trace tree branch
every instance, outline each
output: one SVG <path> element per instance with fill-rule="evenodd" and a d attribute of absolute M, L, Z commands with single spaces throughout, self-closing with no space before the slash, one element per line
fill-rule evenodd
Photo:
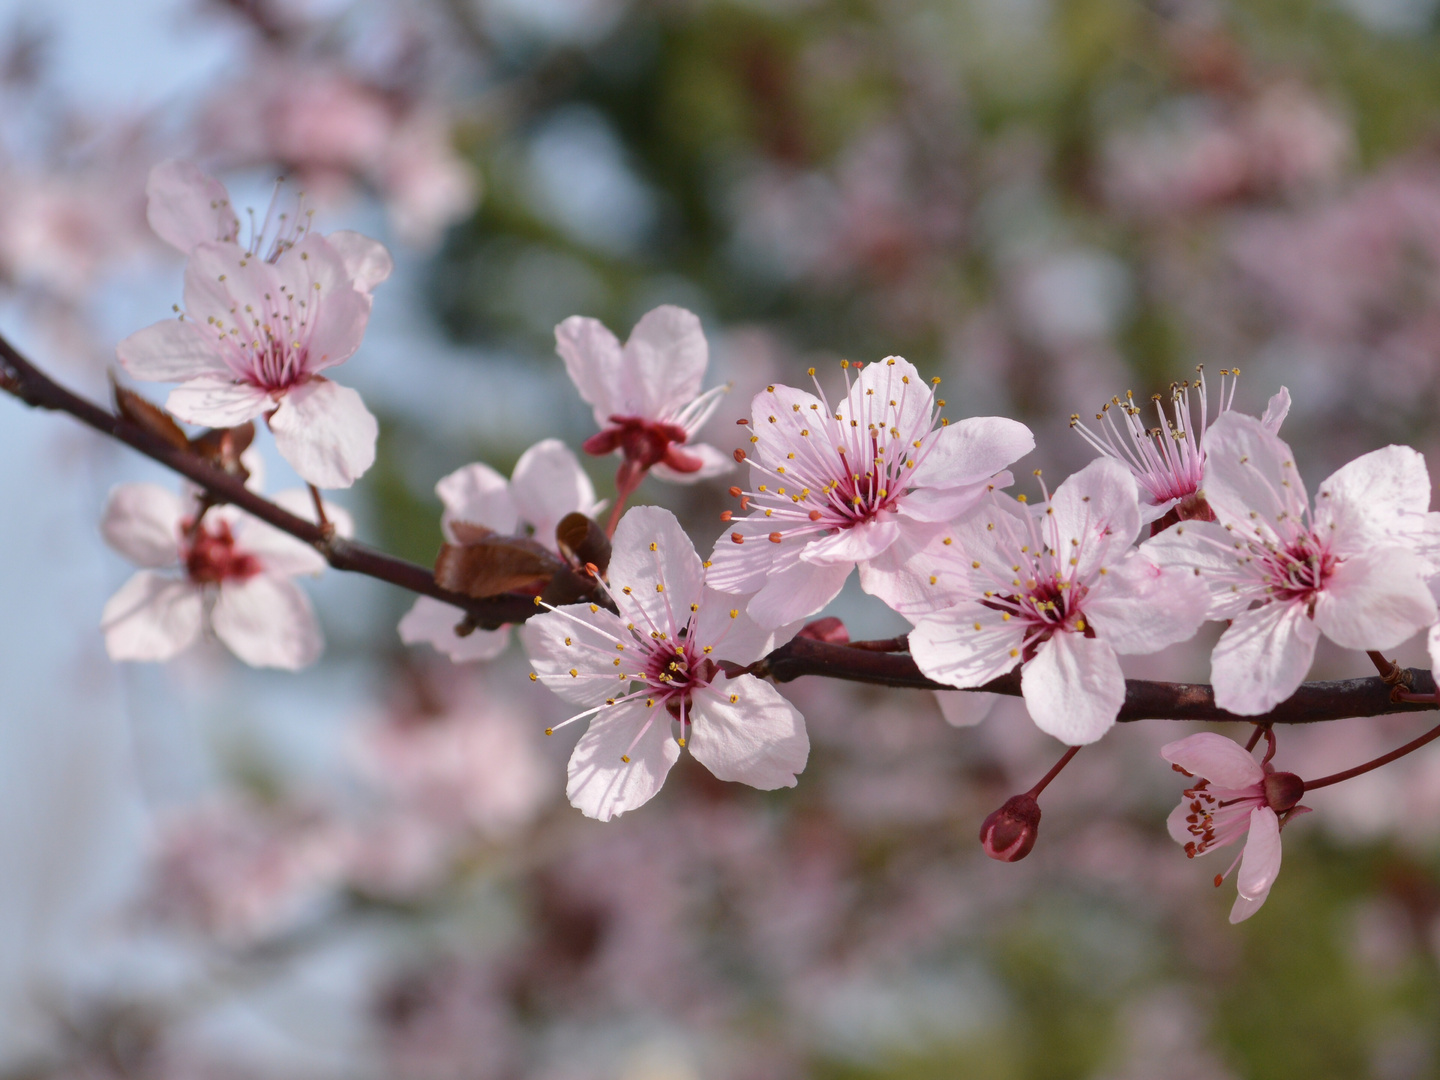
<path fill-rule="evenodd" d="M 532 597 L 506 596 L 478 600 L 439 587 L 429 569 L 327 532 L 314 522 L 298 517 L 247 488 L 238 478 L 68 390 L 47 377 L 0 336 L 0 387 L 32 407 L 68 413 L 96 431 L 118 440 L 194 482 L 217 504 L 229 503 L 316 548 L 334 569 L 362 574 L 441 601 L 468 612 L 478 628 L 493 629 L 507 623 L 523 621 L 536 611 Z"/>
<path fill-rule="evenodd" d="M 245 487 L 238 477 L 73 393 L 51 380 L 0 337 L 0 387 L 32 407 L 68 413 L 96 431 L 118 440 L 194 482 L 216 503 L 229 503 L 316 548 L 336 570 L 362 574 L 460 608 L 482 629 L 522 622 L 538 611 L 533 597 L 509 595 L 477 600 L 439 587 L 431 570 L 332 534 L 317 524 L 292 514 Z M 1435 710 L 1437 703 L 1394 700 L 1398 682 L 1417 695 L 1435 694 L 1431 673 L 1422 669 L 1394 670 L 1389 677 L 1303 684 L 1292 697 L 1264 716 L 1241 717 L 1217 708 L 1210 685 L 1127 680 L 1127 694 L 1118 720 L 1160 719 L 1290 724 Z M 905 647 L 902 639 L 844 645 L 797 637 L 751 666 L 751 673 L 784 682 L 811 675 L 892 687 L 955 690 L 925 678 L 909 654 L 879 650 Z M 1018 669 L 975 690 L 1014 696 L 1021 694 Z"/>

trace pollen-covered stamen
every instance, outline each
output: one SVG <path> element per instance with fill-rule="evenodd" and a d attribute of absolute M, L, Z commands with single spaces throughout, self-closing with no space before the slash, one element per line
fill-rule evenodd
<path fill-rule="evenodd" d="M 311 295 L 301 296 L 281 286 L 279 294 L 266 293 L 263 299 L 265 307 L 257 311 L 253 305 L 231 308 L 231 323 L 212 315 L 207 320 L 207 326 L 214 336 L 223 362 L 238 381 L 275 393 L 285 390 L 311 377 L 310 337 L 318 316 L 323 298 L 320 282 L 315 282 Z"/>
<path fill-rule="evenodd" d="M 313 220 L 314 210 L 305 207 L 305 191 L 297 192 L 295 210 L 276 212 L 283 198 L 285 179 L 277 178 L 271 200 L 262 221 L 257 226 L 254 208 L 247 208 L 251 234 L 246 249 L 250 256 L 263 258 L 265 262 L 274 263 L 287 251 L 299 244 L 310 232 Z M 271 236 L 272 224 L 276 232 Z"/>
<path fill-rule="evenodd" d="M 1101 454 L 1115 458 L 1130 468 L 1139 483 L 1156 504 L 1193 498 L 1200 491 L 1204 465 L 1202 441 L 1211 420 L 1205 374 L 1201 364 L 1195 380 L 1172 383 L 1168 395 L 1152 395 L 1159 425 L 1146 428 L 1141 408 L 1136 405 L 1131 392 L 1111 398 L 1095 416 L 1096 430 L 1083 423 L 1078 414 L 1072 414 L 1069 425 Z M 1232 407 L 1239 369 L 1222 369 L 1216 417 Z M 1181 517 L 1211 518 L 1208 508 L 1197 505 Z M 1171 408 L 1167 415 L 1165 403 L 1167 397 Z M 1118 424 L 1115 419 L 1117 412 L 1122 418 Z"/>
<path fill-rule="evenodd" d="M 237 548 L 229 523 L 225 521 L 207 522 L 203 520 L 185 530 L 182 551 L 187 574 L 193 583 L 205 585 L 218 584 L 229 581 L 244 581 L 262 572 L 263 568 L 259 560 L 253 555 Z"/>

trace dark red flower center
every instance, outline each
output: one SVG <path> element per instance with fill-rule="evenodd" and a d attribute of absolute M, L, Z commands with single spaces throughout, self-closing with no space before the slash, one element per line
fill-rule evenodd
<path fill-rule="evenodd" d="M 187 574 L 192 581 L 198 584 L 218 584 L 225 581 L 243 581 L 260 573 L 263 567 L 254 555 L 238 550 L 228 522 L 221 521 L 212 525 L 203 522 L 189 536 L 185 559 Z"/>

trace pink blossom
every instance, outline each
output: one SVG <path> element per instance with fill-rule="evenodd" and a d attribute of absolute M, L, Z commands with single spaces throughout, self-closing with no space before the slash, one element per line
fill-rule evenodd
<path fill-rule="evenodd" d="M 442 826 L 472 830 L 486 837 L 505 837 L 531 821 L 552 792 L 546 764 L 534 741 L 539 737 L 524 726 L 527 711 L 497 699 L 491 687 L 475 686 L 437 714 L 402 713 L 366 730 L 358 747 L 362 770 L 390 796 L 394 806 Z"/>
<path fill-rule="evenodd" d="M 786 386 L 773 386 L 755 396 L 749 450 L 752 490 L 741 492 L 742 507 L 753 508 L 716 545 L 710 581 L 718 590 L 750 596 L 746 611 L 761 625 L 778 626 L 817 613 L 837 595 L 852 568 L 859 566 L 861 586 L 903 613 L 921 602 L 928 574 L 916 570 L 912 561 L 951 521 L 975 505 L 992 486 L 1011 482 L 1005 467 L 1034 448 L 1033 436 L 1022 423 L 999 417 L 973 417 L 952 425 L 938 416 L 942 403 L 908 360 L 892 357 L 864 368 L 834 409 L 825 398 Z"/>
<path fill-rule="evenodd" d="M 1205 458 L 1202 441 L 1210 423 L 1207 389 L 1202 365 L 1196 380 L 1172 384 L 1169 393 L 1171 412 L 1167 415 L 1162 395 L 1152 395 L 1159 426 L 1146 428 L 1142 412 L 1127 390 L 1124 400 L 1115 396 L 1095 415 L 1099 432 L 1094 432 L 1074 413 L 1069 423 L 1094 449 L 1127 465 L 1139 482 L 1143 522 L 1162 520 L 1173 511 L 1179 520 L 1214 520 L 1200 493 Z M 1261 422 L 1270 433 L 1277 433 L 1290 408 L 1289 390 L 1282 387 L 1270 400 Z M 1238 370 L 1222 369 L 1216 417 L 1232 408 L 1238 378 Z M 1124 416 L 1124 433 L 1115 422 L 1112 406 Z M 1192 407 L 1191 390 L 1195 391 L 1198 412 Z M 1227 376 L 1232 379 L 1228 389 L 1224 381 Z"/>
<path fill-rule="evenodd" d="M 1276 772 L 1267 759 L 1263 764 L 1232 740 L 1211 732 L 1204 732 L 1164 745 L 1160 755 L 1187 776 L 1200 776 L 1198 784 L 1186 790 L 1167 823 L 1170 834 L 1191 859 L 1247 837 L 1245 847 L 1227 871 L 1215 877 L 1217 887 L 1239 864 L 1238 895 L 1229 917 L 1232 924 L 1252 916 L 1264 903 L 1281 865 L 1280 829 L 1295 814 L 1310 812 L 1308 807 L 1297 805 L 1304 792 L 1304 783 L 1294 773 Z"/>
<path fill-rule="evenodd" d="M 164 661 L 191 646 L 207 625 L 247 665 L 298 670 L 316 661 L 323 649 L 323 639 L 308 597 L 291 579 L 298 574 L 318 574 L 327 566 L 322 556 L 304 543 L 232 507 L 213 507 L 197 520 L 195 499 L 178 496 L 151 483 L 122 484 L 112 491 L 101 519 L 101 533 L 112 548 L 142 568 L 105 605 L 101 622 L 109 655 L 115 660 Z M 293 513 L 313 519 L 311 500 L 306 492 L 294 491 L 280 493 L 275 500 Z M 344 533 L 350 530 L 348 514 L 327 504 L 326 514 Z"/>
<path fill-rule="evenodd" d="M 348 832 L 320 807 L 299 805 L 263 806 L 245 799 L 223 799 L 204 804 L 162 821 L 154 860 L 153 881 L 146 906 L 158 916 L 192 926 L 227 944 L 246 944 L 289 928 L 322 905 L 341 882 L 349 845 Z"/>
<path fill-rule="evenodd" d="M 593 517 L 605 504 L 596 501 L 594 489 L 575 456 L 560 440 L 546 439 L 527 449 L 516 464 L 510 482 L 484 463 L 469 464 L 438 481 L 435 491 L 443 503 L 442 529 L 448 542 L 457 542 L 451 526 L 456 522 L 479 525 L 504 535 L 527 535 L 557 554 L 556 526 L 568 513 L 577 512 Z M 465 621 L 465 612 L 435 599 L 420 596 L 398 625 L 401 639 L 407 644 L 427 643 L 457 662 L 489 660 L 503 652 L 509 640 L 509 628 L 493 630 L 473 629 L 461 637 L 455 629 Z"/>
<path fill-rule="evenodd" d="M 641 317 L 624 346 L 599 320 L 572 315 L 556 328 L 557 350 L 582 398 L 592 406 L 600 432 L 584 442 L 585 451 L 596 456 L 619 452 L 625 458 L 616 479 L 622 499 L 638 485 L 648 471 L 671 482 L 690 483 L 725 473 L 734 466 L 724 453 L 711 446 L 691 441 L 717 406 L 726 387 L 700 392 L 708 362 L 708 347 L 698 317 L 682 308 L 664 304 Z"/>
<path fill-rule="evenodd" d="M 390 257 L 378 243 L 353 233 L 337 233 L 328 238 L 309 232 L 309 216 L 277 213 L 274 207 L 243 248 L 238 241 L 240 228 L 222 185 L 186 162 L 168 161 L 154 168 L 148 187 L 150 220 L 158 235 L 190 256 L 186 269 L 184 312 L 129 336 L 116 349 L 123 366 L 138 379 L 183 383 L 169 395 L 166 408 L 183 421 L 215 427 L 235 426 L 264 414 L 281 453 L 306 481 L 320 487 L 347 487 L 373 463 L 378 426 L 355 391 L 335 384 L 320 373 L 347 360 L 359 347 L 371 311 L 370 289 L 390 274 Z"/>
<path fill-rule="evenodd" d="M 608 578 L 617 614 L 590 603 L 556 608 L 527 622 L 521 636 L 535 671 L 531 674 L 566 700 L 587 708 L 564 723 L 593 717 L 570 759 L 567 795 L 586 815 L 605 820 L 643 804 L 656 793 L 684 746 L 718 778 L 766 789 L 793 786 L 808 757 L 809 743 L 802 715 L 770 685 L 749 674 L 728 675 L 723 664 L 747 665 L 774 647 L 776 635 L 757 626 L 726 597 L 706 587 L 706 570 L 672 513 L 654 506 L 631 509 L 617 526 Z"/>
<path fill-rule="evenodd" d="M 1147 546 L 1160 563 L 1192 572 L 1210 593 L 1208 618 L 1233 620 L 1211 654 L 1216 705 L 1239 715 L 1261 715 L 1289 697 L 1307 675 L 1321 633 L 1344 648 L 1388 650 L 1437 620 L 1436 603 L 1424 585 L 1430 566 L 1415 549 L 1414 537 L 1428 520 L 1430 482 L 1423 457 L 1411 448 L 1392 445 L 1357 458 L 1322 482 L 1313 513 L 1289 446 L 1252 417 L 1227 411 L 1211 427 L 1205 439 L 1204 497 L 1217 517 L 1215 522 L 1186 522 L 1162 533 Z"/>
<path fill-rule="evenodd" d="M 943 610 L 922 615 L 909 637 L 911 653 L 926 676 L 957 687 L 978 687 L 1022 664 L 1022 694 L 1031 716 L 1039 728 L 1072 746 L 1096 741 L 1112 726 L 1126 695 L 1118 654 L 1148 654 L 1192 636 L 1205 618 L 1206 592 L 1188 572 L 1165 569 L 1131 546 L 1141 526 L 1137 487 L 1130 472 L 1113 459 L 1101 458 L 1065 481 L 1041 509 L 996 494 L 993 507 L 979 511 L 953 529 L 955 560 L 970 559 L 973 597 Z"/>

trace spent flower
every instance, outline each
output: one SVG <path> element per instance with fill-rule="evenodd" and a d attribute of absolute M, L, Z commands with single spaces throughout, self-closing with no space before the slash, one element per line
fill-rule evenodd
<path fill-rule="evenodd" d="M 1217 887 L 1239 866 L 1237 898 L 1230 915 L 1231 924 L 1249 918 L 1264 904 L 1281 866 L 1280 830 L 1293 815 L 1309 812 L 1310 808 L 1297 805 L 1305 790 L 1305 783 L 1293 773 L 1275 771 L 1269 760 L 1274 748 L 1273 736 L 1265 760 L 1258 763 L 1251 753 L 1229 739 L 1212 732 L 1202 732 L 1163 746 L 1160 755 L 1182 774 L 1201 778 L 1194 786 L 1186 789 L 1167 823 L 1170 834 L 1191 859 L 1246 838 L 1245 847 L 1223 874 L 1217 874 L 1214 882 Z"/>

